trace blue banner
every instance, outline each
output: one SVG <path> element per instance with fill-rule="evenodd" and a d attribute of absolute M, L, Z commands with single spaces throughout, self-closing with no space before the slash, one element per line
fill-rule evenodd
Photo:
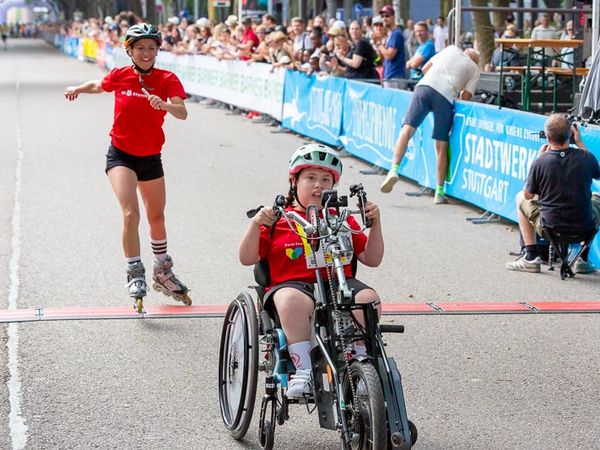
<path fill-rule="evenodd" d="M 352 154 L 388 170 L 391 165 L 394 145 L 398 137 L 412 96 L 410 92 L 399 90 L 385 90 L 370 84 L 352 81 L 346 83 L 346 94 L 344 98 L 343 134 L 340 138 L 346 150 Z M 434 187 L 436 183 L 436 159 L 432 138 L 433 116 L 429 115 L 413 135 L 400 166 L 399 173 L 416 181 L 423 186 Z"/>
<path fill-rule="evenodd" d="M 297 71 L 286 71 L 284 85 L 284 98 L 282 126 L 304 135 L 333 146 L 340 146 L 339 137 L 341 133 L 343 100 L 346 82 L 343 78 L 329 77 L 311 77 Z"/>
<path fill-rule="evenodd" d="M 523 189 L 530 166 L 537 156 L 540 146 L 547 141 L 539 138 L 539 131 L 543 129 L 545 120 L 544 116 L 467 102 L 457 102 L 455 106 L 455 117 L 450 143 L 451 153 L 449 175 L 447 181 L 447 192 L 451 195 L 507 218 L 517 221 L 515 202 L 516 194 Z"/>

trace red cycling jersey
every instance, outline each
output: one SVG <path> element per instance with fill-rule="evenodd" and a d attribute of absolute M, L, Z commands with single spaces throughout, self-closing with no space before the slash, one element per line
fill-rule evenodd
<path fill-rule="evenodd" d="M 308 268 L 310 258 L 306 258 L 312 254 L 312 250 L 307 240 L 297 235 L 294 231 L 301 233 L 300 226 L 295 230 L 291 230 L 285 219 L 281 218 L 276 224 L 274 233 L 270 237 L 271 227 L 261 226 L 261 231 L 259 245 L 259 255 L 261 259 L 267 258 L 269 264 L 271 284 L 268 288 L 286 281 L 299 281 L 311 283 L 316 283 L 315 268 Z M 351 234 L 354 252 L 354 256 L 360 255 L 364 250 L 368 239 L 365 233 Z M 351 215 L 347 221 L 351 229 L 359 230 L 360 226 Z M 345 264 L 345 273 L 346 277 L 353 277 L 349 259 Z M 286 211 L 295 211 L 304 217 L 304 213 L 293 208 L 287 208 Z M 323 277 L 327 276 L 325 270 L 321 268 Z"/>
<path fill-rule="evenodd" d="M 112 69 L 103 79 L 101 84 L 104 91 L 115 93 L 114 122 L 110 134 L 113 146 L 129 154 L 136 156 L 147 156 L 160 154 L 165 138 L 162 128 L 166 111 L 153 109 L 143 91 L 138 75 L 131 66 Z M 150 74 L 143 76 L 143 80 L 150 94 L 159 96 L 164 101 L 174 97 L 186 98 L 184 89 L 180 81 L 174 73 L 160 69 L 154 68 Z"/>

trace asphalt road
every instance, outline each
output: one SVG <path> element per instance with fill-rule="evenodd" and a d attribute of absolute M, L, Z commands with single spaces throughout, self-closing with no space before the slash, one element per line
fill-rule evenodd
<path fill-rule="evenodd" d="M 65 86 L 104 76 L 99 68 L 70 59 L 40 41 L 12 40 L 8 50 L 0 53 L 0 310 L 8 308 L 12 292 L 18 307 L 114 306 L 128 304 L 120 239 L 120 213 L 103 171 L 113 106 L 111 94 L 82 96 L 71 104 L 62 95 Z M 18 438 L 29 448 L 233 449 L 258 447 L 256 416 L 246 439 L 238 444 L 227 435 L 220 420 L 216 385 L 221 319 L 173 319 L 149 321 L 81 321 L 12 325 L 18 344 L 15 367 L 9 369 L 9 348 L 0 347 L 0 448 L 19 448 Z M 600 407 L 600 316 L 591 314 L 564 315 L 441 316 L 385 318 L 408 326 L 405 334 L 386 339 L 402 373 L 409 415 L 419 428 L 418 449 L 543 449 L 598 448 Z M 295 135 L 271 133 L 274 129 L 202 104 L 188 103 L 188 121 L 167 118 L 164 163 L 167 176 L 169 246 L 178 275 L 190 286 L 195 304 L 226 304 L 252 281 L 251 270 L 237 263 L 237 245 L 246 225 L 245 211 L 260 204 L 270 204 L 276 193 L 285 193 L 287 157 L 305 140 Z M 481 212 L 464 204 L 434 206 L 430 197 L 410 198 L 403 195 L 417 186 L 402 181 L 389 196 L 377 192 L 383 177 L 358 174 L 367 165 L 345 157 L 342 190 L 359 181 L 382 210 L 387 253 L 380 269 L 359 269 L 359 277 L 376 288 L 385 302 L 468 301 L 599 300 L 600 274 L 561 281 L 557 273 L 521 274 L 504 270 L 508 251 L 518 249 L 518 234 L 511 224 L 473 225 L 464 220 Z M 316 417 L 294 407 L 291 421 L 277 430 L 276 448 L 339 449 L 338 434 L 319 430 Z M 7 386 L 11 373 L 18 374 L 20 391 L 11 403 Z M 144 262 L 152 261 L 146 226 L 141 229 Z M 9 426 L 17 405 L 27 430 Z M 168 298 L 152 292 L 146 303 L 169 304 Z M 15 342 L 4 325 L 0 327 L 2 342 Z"/>

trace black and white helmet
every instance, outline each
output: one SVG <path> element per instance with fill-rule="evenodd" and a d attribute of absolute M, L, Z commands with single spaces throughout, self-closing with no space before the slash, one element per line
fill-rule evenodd
<path fill-rule="evenodd" d="M 134 43 L 142 39 L 151 39 L 155 41 L 160 48 L 162 42 L 162 38 L 161 34 L 159 30 L 155 28 L 151 24 L 141 23 L 132 26 L 127 30 L 125 40 L 125 46 L 128 47 L 132 46 Z"/>

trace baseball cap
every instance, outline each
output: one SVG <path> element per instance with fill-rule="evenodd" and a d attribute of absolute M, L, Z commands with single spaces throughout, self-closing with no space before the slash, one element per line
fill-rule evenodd
<path fill-rule="evenodd" d="M 393 7 L 390 5 L 385 5 L 380 9 L 379 14 L 386 14 L 390 16 L 395 16 L 395 13 Z"/>

